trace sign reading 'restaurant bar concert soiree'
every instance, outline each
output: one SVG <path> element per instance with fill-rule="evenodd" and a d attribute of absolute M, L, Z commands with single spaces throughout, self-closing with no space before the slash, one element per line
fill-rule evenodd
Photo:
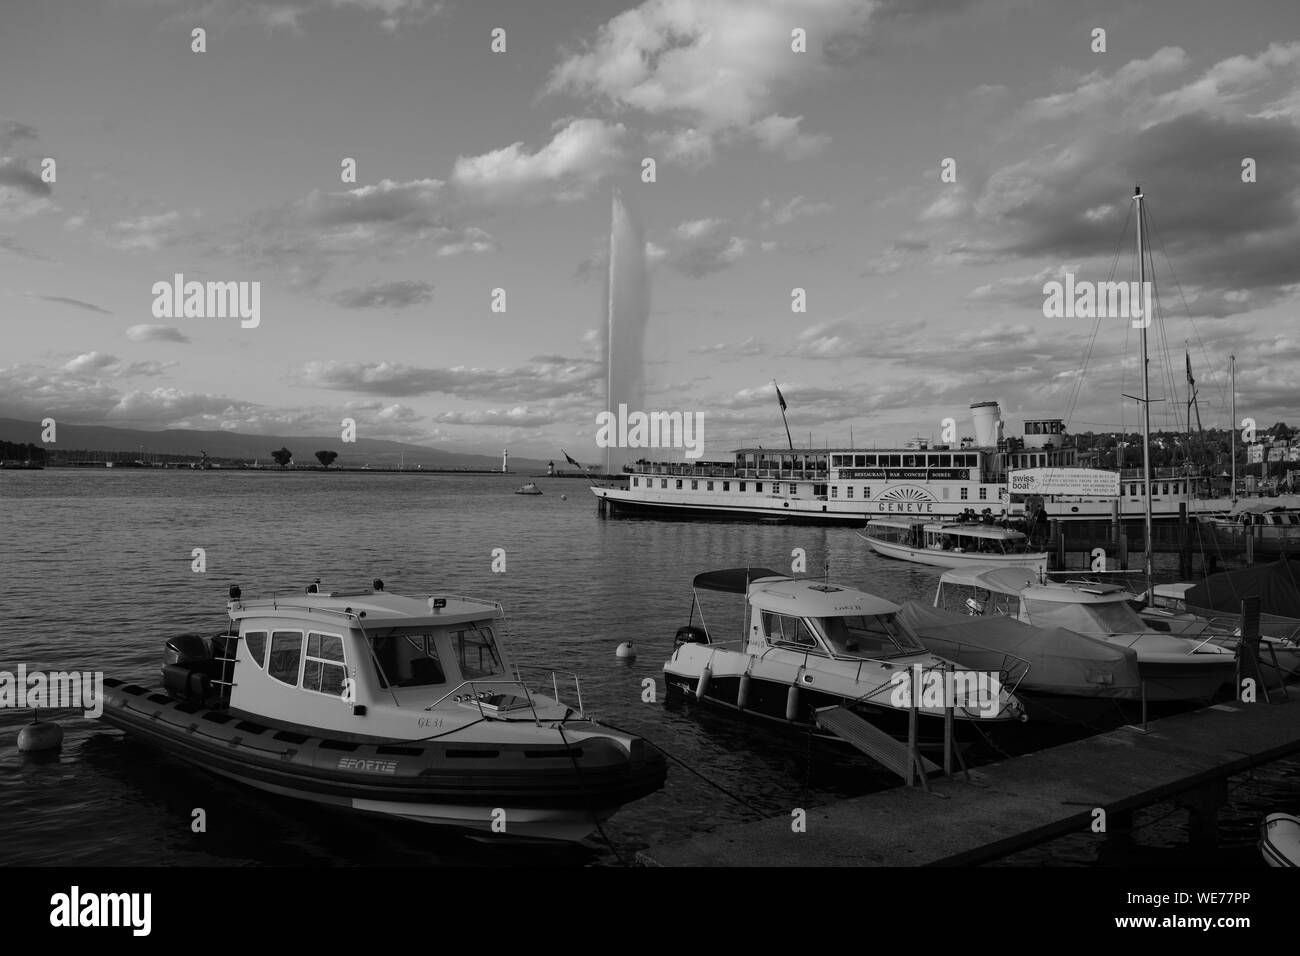
<path fill-rule="evenodd" d="M 1010 493 L 1017 494 L 1116 497 L 1120 496 L 1120 477 L 1118 472 L 1091 469 L 1065 468 L 1044 468 L 1014 471 L 1009 474 Z"/>

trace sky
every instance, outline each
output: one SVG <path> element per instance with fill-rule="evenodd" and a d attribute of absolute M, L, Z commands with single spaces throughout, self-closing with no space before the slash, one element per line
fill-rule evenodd
<path fill-rule="evenodd" d="M 641 2 L 502 0 L 104 0 L 4 0 L 0 19 L 0 417 L 146 428 L 208 428 L 267 434 L 332 434 L 351 416 L 360 434 L 486 454 L 596 459 L 597 414 L 605 407 L 604 309 L 612 192 L 619 190 L 645 241 L 650 302 L 643 359 L 647 409 L 702 413 L 706 454 L 785 442 L 773 381 L 779 382 L 797 444 L 881 446 L 938 433 L 947 416 L 966 434 L 970 402 L 997 399 L 1013 428 L 1026 417 L 1062 417 L 1076 431 L 1138 427 L 1138 333 L 1126 319 L 1045 318 L 1043 285 L 1068 273 L 1095 281 L 1134 278 L 1132 187 L 1144 187 L 1161 315 L 1151 330 L 1153 427 L 1181 428 L 1189 350 L 1206 426 L 1229 422 L 1228 356 L 1236 355 L 1238 416 L 1300 424 L 1300 11 L 1294 0 L 1097 0 L 648 0 Z M 181 273 L 187 281 L 260 283 L 259 324 L 222 316 L 158 317 L 153 286 Z M 804 290 L 806 312 L 792 311 L 793 289 Z"/>

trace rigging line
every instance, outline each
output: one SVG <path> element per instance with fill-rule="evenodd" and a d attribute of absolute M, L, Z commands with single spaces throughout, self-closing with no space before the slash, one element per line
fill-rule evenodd
<path fill-rule="evenodd" d="M 1065 421 L 1071 421 L 1079 399 L 1086 370 L 1091 358 L 1100 328 L 1100 317 L 1095 322 L 1087 347 L 1084 352 L 1078 372 L 1072 386 L 1071 394 L 1067 404 Z M 1133 211 L 1130 204 L 1115 247 L 1115 253 L 1107 280 L 1112 279 L 1118 266 L 1122 245 Z"/>
<path fill-rule="evenodd" d="M 1183 294 L 1182 288 L 1167 252 L 1162 236 L 1153 225 L 1153 232 L 1169 267 L 1169 272 L 1173 279 L 1189 323 L 1192 328 L 1206 368 L 1213 368 L 1204 340 L 1191 314 L 1190 309 Z M 1217 374 L 1211 379 L 1219 392 L 1221 404 L 1226 408 L 1227 402 L 1227 384 L 1219 379 Z"/>

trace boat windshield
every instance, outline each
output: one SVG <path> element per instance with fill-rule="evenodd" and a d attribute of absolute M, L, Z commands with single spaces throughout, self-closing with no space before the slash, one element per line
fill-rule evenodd
<path fill-rule="evenodd" d="M 1082 603 L 1060 602 L 1024 599 L 1024 608 L 1030 623 L 1040 627 L 1056 626 L 1086 635 L 1104 635 L 1142 632 L 1149 629 L 1127 601 L 1119 601 L 1099 603 Z"/>
<path fill-rule="evenodd" d="M 434 634 L 426 629 L 393 628 L 370 633 L 370 642 L 374 660 L 378 665 L 381 686 L 410 687 L 446 684 L 447 678 L 436 648 Z"/>
<path fill-rule="evenodd" d="M 827 617 L 815 619 L 818 628 L 836 656 L 872 659 L 889 658 L 924 652 L 924 648 L 908 633 L 903 630 L 895 619 L 895 613 L 880 615 L 860 615 Z"/>
<path fill-rule="evenodd" d="M 470 624 L 465 627 L 456 629 L 451 632 L 453 647 L 461 669 L 462 679 L 469 680 L 483 679 L 504 673 L 500 654 L 495 643 L 491 627 L 485 624 Z"/>

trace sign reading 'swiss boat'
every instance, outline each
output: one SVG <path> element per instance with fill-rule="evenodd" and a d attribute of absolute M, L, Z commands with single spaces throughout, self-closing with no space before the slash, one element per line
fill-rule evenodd
<path fill-rule="evenodd" d="M 1009 474 L 1010 493 L 1017 494 L 1116 497 L 1120 496 L 1120 477 L 1118 472 L 1076 468 L 1044 468 L 1014 471 Z"/>

